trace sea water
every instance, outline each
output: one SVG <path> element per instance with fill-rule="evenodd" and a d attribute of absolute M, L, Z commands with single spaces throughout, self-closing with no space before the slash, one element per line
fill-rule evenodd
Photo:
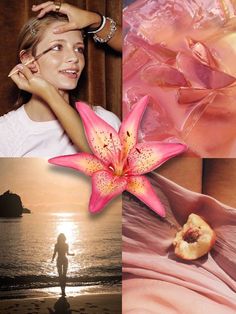
<path fill-rule="evenodd" d="M 110 215 L 109 219 L 94 218 L 88 219 L 88 214 L 74 213 L 33 213 L 31 214 L 24 214 L 22 218 L 8 219 L 10 218 L 0 218 L 0 297 L 4 297 L 8 291 L 14 291 L 43 288 L 49 291 L 53 291 L 54 287 L 58 287 L 58 280 L 56 264 L 56 260 L 51 264 L 54 247 L 58 234 L 63 232 L 66 236 L 70 252 L 76 255 L 68 257 L 69 263 L 67 278 L 67 286 L 71 289 L 93 287 L 93 291 L 98 292 L 104 289 L 112 291 L 116 291 L 120 289 L 121 281 L 121 219 L 120 214 Z"/>

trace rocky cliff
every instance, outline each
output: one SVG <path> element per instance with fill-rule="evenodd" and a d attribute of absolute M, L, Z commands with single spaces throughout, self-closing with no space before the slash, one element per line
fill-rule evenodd
<path fill-rule="evenodd" d="M 0 196 L 0 217 L 21 217 L 24 210 L 20 196 L 16 194 L 12 193 L 8 190 Z"/>

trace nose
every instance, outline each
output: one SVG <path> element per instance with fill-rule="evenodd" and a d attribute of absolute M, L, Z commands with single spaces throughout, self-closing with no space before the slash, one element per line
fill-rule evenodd
<path fill-rule="evenodd" d="M 73 49 L 68 49 L 67 53 L 66 54 L 66 62 L 73 63 L 77 63 L 79 60 L 78 53 L 75 53 L 77 52 Z"/>

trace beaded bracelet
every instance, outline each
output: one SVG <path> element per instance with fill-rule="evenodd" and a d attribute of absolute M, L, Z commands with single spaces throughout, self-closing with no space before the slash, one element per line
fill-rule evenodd
<path fill-rule="evenodd" d="M 117 29 L 116 24 L 116 22 L 112 19 L 110 17 L 106 17 L 105 19 L 110 21 L 110 31 L 108 35 L 104 38 L 102 38 L 95 34 L 93 37 L 94 41 L 96 42 L 103 43 L 107 43 L 114 35 Z"/>
<path fill-rule="evenodd" d="M 89 28 L 87 29 L 87 33 L 96 33 L 102 30 L 104 27 L 106 23 L 106 19 L 105 16 L 102 15 L 98 12 L 94 12 L 97 14 L 101 17 L 101 21 L 99 26 L 96 28 Z"/>

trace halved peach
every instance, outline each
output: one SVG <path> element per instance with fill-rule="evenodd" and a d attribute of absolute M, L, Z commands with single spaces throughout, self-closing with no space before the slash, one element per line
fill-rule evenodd
<path fill-rule="evenodd" d="M 214 244 L 216 239 L 216 235 L 213 229 L 198 215 L 192 213 L 189 216 L 187 221 L 182 228 L 176 235 L 173 244 L 175 248 L 175 254 L 179 257 L 186 260 L 193 260 L 197 259 L 206 254 L 210 251 Z"/>

